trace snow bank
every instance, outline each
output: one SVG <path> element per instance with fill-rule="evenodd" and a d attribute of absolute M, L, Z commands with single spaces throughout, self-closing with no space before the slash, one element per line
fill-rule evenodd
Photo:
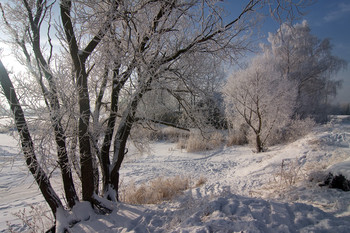
<path fill-rule="evenodd" d="M 84 203 L 77 205 L 71 213 L 62 210 L 59 214 L 58 224 L 61 229 L 68 226 L 71 232 L 208 232 L 340 232 L 350 232 L 350 192 L 318 186 L 322 180 L 310 179 L 310 174 L 327 174 L 330 170 L 335 174 L 342 174 L 349 178 L 350 166 L 350 121 L 346 118 L 337 118 L 326 125 L 320 126 L 304 138 L 290 144 L 271 147 L 269 151 L 259 154 L 253 153 L 251 147 L 239 146 L 198 153 L 187 153 L 177 149 L 175 145 L 170 143 L 153 143 L 151 152 L 140 155 L 129 146 L 128 156 L 122 166 L 121 173 L 122 183 L 134 182 L 136 185 L 160 177 L 182 176 L 191 178 L 195 182 L 201 176 L 208 180 L 202 187 L 189 190 L 175 200 L 155 205 L 147 205 L 109 204 L 113 212 L 108 215 L 99 215 Z M 18 155 L 17 142 L 9 139 L 8 135 L 0 134 L 0 151 L 3 155 L 0 159 L 2 164 L 0 175 L 0 232 L 6 232 L 6 221 L 11 221 L 15 230 L 26 231 L 11 213 L 44 200 L 28 175 L 22 157 Z M 293 182 L 288 184 L 285 175 L 293 175 Z"/>
<path fill-rule="evenodd" d="M 350 157 L 348 160 L 331 165 L 328 169 L 329 173 L 330 172 L 334 175 L 342 175 L 348 180 L 350 180 Z"/>
<path fill-rule="evenodd" d="M 335 217 L 309 205 L 294 203 L 291 204 L 266 201 L 264 200 L 244 197 L 232 195 L 217 198 L 202 206 L 192 215 L 174 228 L 173 232 L 186 232 L 187 230 L 193 232 L 271 232 L 306 232 L 322 230 L 329 230 L 339 232 L 348 232 L 349 226 L 349 222 L 345 220 L 335 218 Z"/>
<path fill-rule="evenodd" d="M 295 203 L 282 203 L 253 198 L 249 198 L 231 194 L 210 199 L 192 200 L 194 202 L 188 202 L 180 208 L 170 207 L 165 208 L 167 204 L 158 207 L 152 206 L 147 207 L 128 205 L 120 205 L 119 210 L 105 217 L 79 223 L 72 229 L 72 232 L 106 232 L 181 232 L 292 232 L 338 232 L 336 233 L 348 232 L 350 225 L 349 218 L 337 218 L 332 215 L 310 205 Z"/>

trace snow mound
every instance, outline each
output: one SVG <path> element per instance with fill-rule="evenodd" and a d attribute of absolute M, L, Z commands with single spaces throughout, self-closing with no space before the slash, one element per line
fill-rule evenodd
<path fill-rule="evenodd" d="M 96 214 L 86 203 L 79 204 L 70 212 L 60 210 L 57 222 L 58 228 L 70 227 L 69 232 L 213 232 L 350 232 L 350 193 L 320 185 L 330 172 L 335 176 L 341 174 L 349 180 L 350 176 L 350 116 L 346 117 L 335 117 L 326 125 L 321 125 L 312 130 L 308 135 L 290 144 L 273 146 L 266 153 L 254 154 L 249 146 L 224 147 L 216 150 L 196 153 L 185 153 L 174 144 L 165 142 L 151 143 L 149 152 L 141 154 L 130 146 L 128 156 L 121 169 L 121 176 L 124 184 L 133 183 L 139 185 L 159 177 L 169 178 L 181 175 L 194 181 L 203 176 L 207 181 L 203 186 L 186 191 L 175 200 L 152 205 L 134 205 L 119 203 L 103 203 L 114 211 L 107 215 Z M 29 174 L 17 147 L 17 142 L 8 135 L 0 134 L 0 178 L 0 232 L 8 232 L 8 221 L 14 231 L 23 231 L 30 230 L 12 215 L 25 207 L 45 202 Z M 52 179 L 55 190 L 63 190 L 59 184 L 60 177 L 55 175 Z"/>
<path fill-rule="evenodd" d="M 350 180 L 350 159 L 347 160 L 342 162 L 340 162 L 330 166 L 328 169 L 328 171 L 334 175 L 342 175 L 348 180 Z"/>
<path fill-rule="evenodd" d="M 338 232 L 348 232 L 350 224 L 344 220 L 337 219 L 330 215 L 320 210 L 309 205 L 297 203 L 290 204 L 284 203 L 271 202 L 263 200 L 231 195 L 227 197 L 222 197 L 215 199 L 204 206 L 200 207 L 200 209 L 189 218 L 178 226 L 173 232 L 181 231 L 186 232 L 186 228 L 192 232 L 223 232 L 240 231 L 249 232 L 306 232 L 322 230 L 334 230 Z"/>
<path fill-rule="evenodd" d="M 102 230 L 102 232 L 139 232 L 137 233 L 149 232 L 257 232 L 335 232 L 339 233 L 346 232 L 350 229 L 350 217 L 340 218 L 334 216 L 310 205 L 299 203 L 282 203 L 253 198 L 244 197 L 233 194 L 227 194 L 221 197 L 216 197 L 210 200 L 204 198 L 200 200 L 194 200 L 179 208 L 166 208 L 150 206 L 145 207 L 121 204 L 118 211 L 112 213 L 110 216 L 79 223 L 71 229 L 74 232 L 93 232 L 96 230 Z M 129 224 L 124 224 L 127 216 Z"/>

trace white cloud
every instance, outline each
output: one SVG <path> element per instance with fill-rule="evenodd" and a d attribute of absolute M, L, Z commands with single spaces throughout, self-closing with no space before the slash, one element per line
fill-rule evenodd
<path fill-rule="evenodd" d="M 328 13 L 324 18 L 325 21 L 327 22 L 331 22 L 339 19 L 350 13 L 350 3 L 340 3 L 337 9 Z"/>

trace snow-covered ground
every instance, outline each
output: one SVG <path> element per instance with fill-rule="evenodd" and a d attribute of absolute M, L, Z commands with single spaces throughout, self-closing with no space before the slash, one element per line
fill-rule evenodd
<path fill-rule="evenodd" d="M 204 185 L 186 191 L 174 200 L 155 205 L 131 205 L 122 203 L 116 204 L 112 213 L 104 216 L 91 213 L 83 202 L 73 211 L 81 221 L 71 228 L 71 232 L 270 232 L 350 232 L 350 192 L 318 186 L 330 171 L 334 174 L 340 173 L 350 179 L 350 117 L 336 117 L 328 124 L 316 128 L 305 137 L 291 144 L 271 147 L 268 152 L 257 154 L 252 152 L 252 149 L 246 146 L 225 147 L 212 151 L 197 153 L 188 153 L 176 148 L 175 143 L 152 143 L 150 152 L 141 155 L 131 149 L 121 171 L 123 184 L 133 183 L 138 184 L 160 177 L 172 177 L 176 176 L 189 177 L 195 181 L 204 176 L 207 180 Z M 42 202 L 42 197 L 25 169 L 17 148 L 17 142 L 5 134 L 0 134 L 0 160 L 1 164 L 0 179 L 0 231 L 5 232 L 8 227 L 6 222 L 11 221 L 14 230 L 24 230 L 12 214 L 30 205 Z"/>

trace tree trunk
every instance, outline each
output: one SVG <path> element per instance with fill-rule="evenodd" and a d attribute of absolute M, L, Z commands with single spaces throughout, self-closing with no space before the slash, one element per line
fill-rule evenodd
<path fill-rule="evenodd" d="M 260 136 L 260 134 L 256 134 L 256 147 L 257 153 L 263 152 L 263 146 Z"/>
<path fill-rule="evenodd" d="M 76 70 L 77 82 L 78 89 L 79 107 L 80 116 L 79 121 L 78 131 L 80 154 L 81 171 L 82 181 L 82 196 L 84 201 L 91 201 L 94 191 L 94 180 L 92 159 L 92 155 L 89 131 L 90 115 L 90 109 L 89 96 L 87 82 L 87 75 L 85 71 L 85 67 L 84 66 Z"/>
<path fill-rule="evenodd" d="M 112 139 L 114 131 L 118 108 L 119 95 L 122 88 L 130 76 L 134 66 L 134 60 L 129 67 L 128 70 L 123 73 L 120 78 L 119 73 L 120 64 L 116 64 L 115 68 L 113 70 L 112 95 L 111 93 L 111 110 L 110 115 L 108 119 L 107 128 L 104 139 L 101 151 L 101 162 L 102 160 L 101 168 L 103 176 L 103 192 L 107 199 L 115 199 L 109 192 L 111 182 L 110 171 L 110 157 L 109 159 L 110 148 L 112 143 Z M 127 140 L 128 134 L 127 136 L 125 140 Z M 125 145 L 124 148 L 125 150 Z"/>
<path fill-rule="evenodd" d="M 58 161 L 61 171 L 62 179 L 66 197 L 69 208 L 72 208 L 79 199 L 77 195 L 73 180 L 71 168 L 69 162 L 68 155 L 66 147 L 66 140 L 63 131 L 62 126 L 58 122 L 56 123 L 52 123 L 54 128 L 55 134 L 55 139 L 57 146 Z M 53 121 L 55 120 L 54 118 Z"/>
<path fill-rule="evenodd" d="M 111 26 L 111 25 L 115 18 L 115 13 L 119 6 L 119 1 L 111 1 L 111 8 L 104 24 L 96 34 L 90 41 L 84 49 L 79 50 L 78 43 L 76 38 L 71 16 L 72 0 L 62 0 L 60 3 L 60 11 L 62 23 L 64 29 L 67 42 L 68 42 L 69 50 L 74 66 L 77 83 L 79 108 L 80 115 L 78 128 L 79 128 L 78 136 L 79 140 L 82 186 L 83 200 L 93 203 L 94 181 L 92 161 L 91 138 L 89 133 L 90 115 L 91 115 L 88 85 L 88 74 L 86 71 L 86 62 L 88 58 L 102 39 Z"/>
<path fill-rule="evenodd" d="M 112 167 L 110 175 L 110 183 L 111 187 L 116 192 L 115 197 L 109 197 L 118 201 L 119 199 L 119 177 L 120 179 L 119 172 L 120 168 L 125 156 L 126 152 L 126 143 L 131 131 L 132 125 L 136 122 L 135 116 L 138 105 L 143 96 L 149 89 L 149 87 L 153 79 L 152 75 L 148 80 L 144 82 L 137 93 L 134 97 L 129 107 L 124 114 L 118 128 L 115 139 L 114 146 L 114 153 Z"/>
<path fill-rule="evenodd" d="M 16 126 L 20 137 L 21 143 L 22 148 L 28 169 L 29 169 L 38 185 L 40 190 L 51 209 L 54 216 L 56 217 L 56 213 L 58 208 L 64 208 L 58 196 L 53 189 L 49 180 L 46 174 L 39 164 L 35 154 L 33 142 L 25 119 L 23 111 L 16 95 L 15 90 L 10 79 L 6 70 L 1 61 L 0 62 L 0 80 L 2 88 L 6 97 L 8 101 L 12 112 L 14 116 Z"/>
<path fill-rule="evenodd" d="M 114 131 L 118 108 L 118 103 L 120 90 L 122 86 L 122 85 L 117 79 L 120 66 L 121 65 L 116 65 L 116 66 L 113 71 L 112 93 L 111 94 L 111 109 L 107 124 L 107 128 L 105 134 L 102 147 L 101 150 L 101 167 L 103 183 L 103 195 L 107 194 L 108 197 L 108 191 L 110 176 L 109 172 L 110 173 L 109 169 L 110 165 L 110 157 L 109 159 L 110 148 Z M 110 199 L 110 197 L 106 198 Z"/>
<path fill-rule="evenodd" d="M 36 19 L 33 18 L 32 10 L 28 1 L 22 1 L 27 11 L 27 16 L 30 24 L 30 29 L 33 35 L 32 38 L 31 43 L 37 64 L 39 69 L 43 74 L 48 83 L 48 89 L 45 85 L 41 77 L 37 77 L 38 84 L 40 85 L 47 107 L 50 113 L 51 125 L 54 131 L 57 150 L 58 161 L 61 171 L 65 194 L 69 208 L 73 207 L 78 198 L 74 185 L 71 169 L 69 163 L 68 155 L 66 145 L 66 139 L 60 118 L 60 106 L 58 98 L 57 87 L 48 63 L 45 59 L 42 53 L 40 43 L 40 30 L 41 24 L 39 18 L 45 16 L 45 12 L 43 10 L 45 2 L 38 1 L 35 15 Z M 25 45 L 18 41 L 17 43 L 20 45 L 29 64 L 31 67 L 31 58 Z"/>
<path fill-rule="evenodd" d="M 113 167 L 110 174 L 110 182 L 111 186 L 110 188 L 114 189 L 115 193 L 116 196 L 114 197 L 109 196 L 108 198 L 116 201 L 119 201 L 119 172 L 120 168 L 125 156 L 126 152 L 126 143 L 131 131 L 132 125 L 134 123 L 134 119 L 133 114 L 129 113 L 125 119 L 122 119 L 122 121 L 119 126 L 116 136 L 114 144 L 114 157 L 116 157 L 116 161 L 113 161 Z"/>

